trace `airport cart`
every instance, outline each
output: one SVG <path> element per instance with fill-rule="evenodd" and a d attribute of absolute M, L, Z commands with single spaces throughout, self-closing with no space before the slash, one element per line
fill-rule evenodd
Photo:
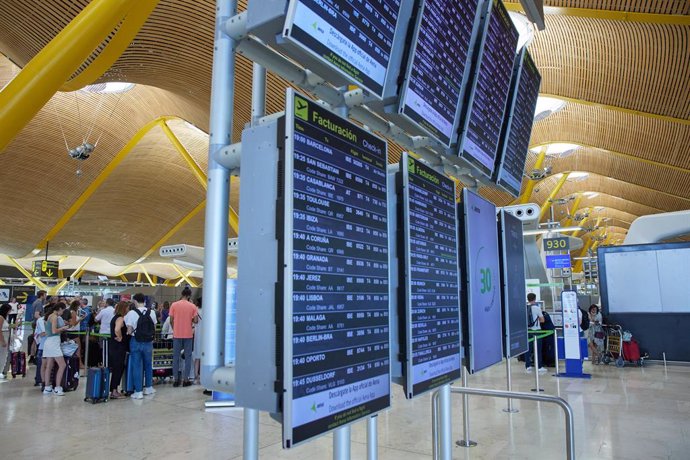
<path fill-rule="evenodd" d="M 152 355 L 153 363 L 152 367 L 153 371 L 153 375 L 156 383 L 165 383 L 168 378 L 172 376 L 173 354 L 173 342 L 172 338 L 167 338 L 162 334 L 161 329 L 157 328 L 156 331 L 153 342 L 153 351 Z"/>
<path fill-rule="evenodd" d="M 614 362 L 617 367 L 623 367 L 625 364 L 622 347 L 622 329 L 620 325 L 616 325 L 602 324 L 605 334 L 605 342 L 603 351 L 600 359 L 602 363 L 607 364 Z"/>

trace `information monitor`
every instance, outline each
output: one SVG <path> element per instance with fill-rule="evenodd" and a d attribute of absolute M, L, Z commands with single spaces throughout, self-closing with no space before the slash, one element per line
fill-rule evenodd
<path fill-rule="evenodd" d="M 459 378 L 461 362 L 460 355 L 461 350 L 458 258 L 457 253 L 457 223 L 455 197 L 455 183 L 450 179 L 428 167 L 404 153 L 401 160 L 403 192 L 404 258 L 405 290 L 404 301 L 400 304 L 406 311 L 398 316 L 405 321 L 405 342 L 406 362 L 404 367 L 405 394 L 410 398 Z"/>
<path fill-rule="evenodd" d="M 462 216 L 462 223 L 460 227 L 463 233 L 461 240 L 463 245 L 461 270 L 463 283 L 461 288 L 463 307 L 463 341 L 467 368 L 470 373 L 477 372 L 501 361 L 503 356 L 503 336 L 499 265 L 498 233 L 495 206 L 490 202 L 479 195 L 467 189 L 463 189 Z"/>
<path fill-rule="evenodd" d="M 476 48 L 476 60 L 474 64 L 474 82 L 468 94 L 463 121 L 459 154 L 488 177 L 492 177 L 510 85 L 518 38 L 518 34 L 507 11 L 500 0 L 491 0 L 489 4 L 489 11 L 487 19 L 485 19 L 483 36 Z"/>
<path fill-rule="evenodd" d="M 390 404 L 388 227 L 386 178 L 387 142 L 290 90 L 286 104 L 284 174 L 284 235 L 282 243 L 283 293 L 282 345 L 283 439 L 287 448 L 387 408 Z"/>
<path fill-rule="evenodd" d="M 498 164 L 494 181 L 507 192 L 516 197 L 520 194 L 524 168 L 534 121 L 534 114 L 538 97 L 541 80 L 541 76 L 528 51 L 524 47 L 516 59 L 515 69 L 511 86 L 511 96 L 509 101 L 498 151 Z"/>
<path fill-rule="evenodd" d="M 391 56 L 396 46 L 404 47 L 407 20 L 404 13 L 400 18 L 401 10 L 410 10 L 413 2 L 397 0 L 362 1 L 309 0 L 292 0 L 289 4 L 283 38 L 298 46 L 316 60 L 309 62 L 300 59 L 301 63 L 326 79 L 331 78 L 320 70 L 322 66 L 335 71 L 348 81 L 367 90 L 381 99 L 386 85 L 388 74 L 392 64 Z"/>
<path fill-rule="evenodd" d="M 460 106 L 469 76 L 473 47 L 479 30 L 480 20 L 480 0 L 423 0 L 421 4 L 411 48 L 411 56 L 408 62 L 406 77 L 401 89 L 399 109 L 400 113 L 428 134 L 447 147 L 455 142 Z"/>

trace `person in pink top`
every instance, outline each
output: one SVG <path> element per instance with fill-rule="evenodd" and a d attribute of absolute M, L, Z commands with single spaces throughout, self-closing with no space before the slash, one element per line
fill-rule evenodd
<path fill-rule="evenodd" d="M 193 335 L 193 326 L 198 320 L 198 309 L 190 300 L 192 292 L 189 287 L 185 287 L 182 292 L 181 299 L 173 303 L 170 308 L 170 321 L 173 331 L 173 365 L 174 387 L 179 387 L 181 382 L 180 371 L 180 364 L 181 356 L 183 349 L 185 354 L 184 371 L 181 375 L 184 377 L 182 385 L 185 387 L 193 384 L 188 378 L 190 374 L 192 361 Z"/>

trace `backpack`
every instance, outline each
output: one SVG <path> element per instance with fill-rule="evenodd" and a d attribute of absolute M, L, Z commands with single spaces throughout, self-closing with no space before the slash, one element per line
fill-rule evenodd
<path fill-rule="evenodd" d="M 588 330 L 590 326 L 589 314 L 580 308 L 581 309 L 579 309 L 582 314 L 582 319 L 580 324 L 580 328 L 584 331 Z"/>
<path fill-rule="evenodd" d="M 541 324 L 541 330 L 555 330 L 555 326 L 553 322 L 549 313 L 545 311 L 543 311 L 544 321 L 545 322 Z"/>
<path fill-rule="evenodd" d="M 155 327 L 152 319 L 150 316 L 151 309 L 147 308 L 145 313 L 143 315 L 138 308 L 133 309 L 138 315 L 137 326 L 134 334 L 134 338 L 139 342 L 153 342 Z"/>
<path fill-rule="evenodd" d="M 532 312 L 532 305 L 528 304 L 526 306 L 527 309 L 528 329 L 534 326 L 538 320 L 538 318 L 534 318 Z"/>

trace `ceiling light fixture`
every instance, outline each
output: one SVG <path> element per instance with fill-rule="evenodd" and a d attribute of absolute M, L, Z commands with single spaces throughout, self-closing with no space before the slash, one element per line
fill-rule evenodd
<path fill-rule="evenodd" d="M 546 149 L 546 155 L 554 157 L 562 158 L 566 157 L 574 152 L 580 148 L 581 146 L 577 144 L 569 143 L 550 143 L 540 147 L 534 148 L 530 150 L 534 153 L 539 153 L 541 149 Z"/>
<path fill-rule="evenodd" d="M 107 82 L 103 83 L 98 83 L 84 87 L 83 91 L 94 93 L 103 94 L 112 94 L 123 93 L 129 91 L 135 87 L 135 83 L 121 82 Z"/>
<path fill-rule="evenodd" d="M 534 118 L 534 122 L 540 121 L 557 112 L 564 108 L 566 104 L 564 100 L 552 97 L 544 96 L 539 96 L 537 101 Z"/>

